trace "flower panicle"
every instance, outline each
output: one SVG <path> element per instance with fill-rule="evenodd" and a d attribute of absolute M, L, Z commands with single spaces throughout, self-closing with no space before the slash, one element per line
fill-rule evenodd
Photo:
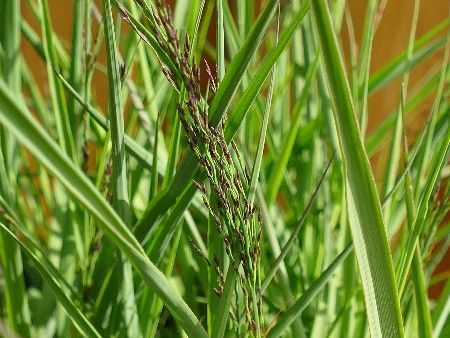
<path fill-rule="evenodd" d="M 153 15 L 155 27 L 151 28 L 156 40 L 178 68 L 182 81 L 180 81 L 170 68 L 163 65 L 162 70 L 168 81 L 172 83 L 181 95 L 182 99 L 175 105 L 182 127 L 186 134 L 188 145 L 195 155 L 206 176 L 209 186 L 208 190 L 203 183 L 194 181 L 195 185 L 202 194 L 204 204 L 213 218 L 219 235 L 223 238 L 225 250 L 231 266 L 236 272 L 246 300 L 246 316 L 249 327 L 254 327 L 252 320 L 252 314 L 253 308 L 249 290 L 257 290 L 255 277 L 259 272 L 261 229 L 259 217 L 253 217 L 257 214 L 256 207 L 249 202 L 244 186 L 249 184 L 250 178 L 241 158 L 236 144 L 232 141 L 230 147 L 226 142 L 223 129 L 225 124 L 225 118 L 220 121 L 216 127 L 211 124 L 208 115 L 208 98 L 203 97 L 200 83 L 200 67 L 193 61 L 191 41 L 187 37 L 182 46 L 172 23 L 170 8 L 165 1 L 155 0 L 153 7 L 154 11 Z M 217 277 L 217 285 L 213 290 L 218 296 L 222 296 L 225 277 L 217 257 L 212 261 L 206 260 L 209 266 L 215 269 Z M 209 65 L 205 62 L 209 81 L 208 86 L 214 94 L 217 90 L 217 80 L 214 76 Z M 211 205 L 208 192 L 214 195 L 215 204 Z M 204 256 L 198 248 L 193 245 L 195 251 Z"/>

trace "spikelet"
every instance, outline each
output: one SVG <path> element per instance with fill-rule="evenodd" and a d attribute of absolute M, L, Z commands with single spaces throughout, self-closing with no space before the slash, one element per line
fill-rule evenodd
<path fill-rule="evenodd" d="M 253 313 L 254 309 L 250 294 L 250 288 L 260 294 L 257 285 L 257 277 L 259 273 L 260 247 L 261 233 L 260 218 L 256 216 L 255 207 L 249 203 L 244 188 L 243 180 L 248 185 L 249 176 L 240 159 L 238 149 L 234 143 L 229 147 L 225 139 L 223 129 L 225 122 L 223 118 L 216 128 L 209 122 L 207 105 L 208 99 L 202 96 L 200 81 L 200 67 L 193 62 L 191 44 L 188 38 L 182 45 L 172 24 L 172 14 L 169 6 L 161 0 L 156 0 L 153 4 L 153 25 L 150 21 L 150 28 L 157 42 L 178 68 L 180 74 L 174 74 L 169 68 L 162 64 L 162 71 L 165 76 L 178 92 L 185 91 L 184 99 L 177 103 L 176 107 L 180 121 L 187 138 L 187 143 L 195 155 L 209 182 L 211 193 L 215 195 L 217 202 L 215 209 L 209 204 L 207 192 L 202 183 L 194 181 L 195 186 L 203 193 L 203 200 L 215 222 L 218 232 L 222 237 L 225 244 L 225 250 L 230 262 L 230 266 L 236 271 L 245 301 L 245 316 L 249 329 L 254 330 L 256 325 L 253 319 Z M 213 289 L 219 298 L 223 292 L 225 277 L 218 257 L 214 257 L 213 262 L 209 261 L 197 247 L 193 245 L 195 251 L 215 270 L 218 277 L 217 286 Z M 209 87 L 214 95 L 217 89 L 218 84 L 207 62 L 206 69 L 209 79 Z M 244 174 L 242 178 L 233 159 L 234 152 Z M 181 82 L 176 75 L 181 75 Z"/>

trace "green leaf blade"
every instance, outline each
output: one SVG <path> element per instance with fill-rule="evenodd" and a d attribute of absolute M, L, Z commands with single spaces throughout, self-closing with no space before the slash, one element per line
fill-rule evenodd
<path fill-rule="evenodd" d="M 357 123 L 348 83 L 344 69 L 343 59 L 339 51 L 338 45 L 327 4 L 324 0 L 311 2 L 316 29 L 322 52 L 322 60 L 326 70 L 327 80 L 334 107 L 334 117 L 339 133 L 339 138 L 345 165 L 344 169 L 350 222 L 355 250 L 359 265 L 366 303 L 366 308 L 371 335 L 375 337 L 381 336 L 398 337 L 403 335 L 403 327 L 391 256 L 390 254 L 381 212 L 381 208 L 367 156 L 365 152 Z"/>
<path fill-rule="evenodd" d="M 88 178 L 77 169 L 70 160 L 58 147 L 55 143 L 31 116 L 24 106 L 17 103 L 2 81 L 0 81 L 0 121 L 18 136 L 21 142 L 56 176 L 72 195 L 78 201 L 95 217 L 103 230 L 110 238 L 124 253 L 130 261 L 138 270 L 146 282 L 154 288 L 187 333 L 199 337 L 206 337 L 206 333 L 201 324 L 192 311 L 183 300 L 176 289 L 172 286 L 163 273 L 152 264 L 136 239 L 127 228 L 119 216 L 104 199 Z"/>

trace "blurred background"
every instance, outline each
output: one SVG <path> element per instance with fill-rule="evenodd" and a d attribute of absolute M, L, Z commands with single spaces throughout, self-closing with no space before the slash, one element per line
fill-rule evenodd
<path fill-rule="evenodd" d="M 371 73 L 381 68 L 405 49 L 407 45 L 413 9 L 413 0 L 388 0 L 374 40 L 374 45 L 371 66 Z M 399 104 L 401 79 L 397 79 L 388 86 L 372 95 L 369 99 L 369 115 L 368 134 Z M 443 20 L 449 17 L 449 10 L 450 6 L 448 0 L 423 0 L 421 3 L 416 38 L 420 37 Z M 49 3 L 54 29 L 62 40 L 66 48 L 70 51 L 70 42 L 72 23 L 73 0 L 51 0 Z M 361 0 L 349 0 L 347 9 L 352 19 L 356 41 L 361 41 L 364 18 L 367 6 L 367 1 Z M 29 64 L 40 85 L 47 86 L 45 65 L 28 42 L 23 41 L 22 48 L 26 58 L 34 61 Z M 410 141 L 414 140 L 417 131 L 423 127 L 432 103 L 433 95 L 428 100 L 420 106 L 413 120 L 408 121 L 407 136 Z M 415 67 L 411 75 L 409 84 L 411 88 L 429 71 L 432 65 L 441 62 L 443 55 L 442 51 Z M 93 80 L 93 94 L 98 102 L 105 108 L 107 97 L 107 83 L 103 72 L 97 71 Z M 385 161 L 385 149 L 382 149 L 370 160 L 377 180 L 377 173 L 383 173 Z M 349 36 L 347 23 L 344 18 L 344 22 L 341 32 L 342 43 L 347 52 L 345 56 L 349 60 Z M 40 31 L 39 26 L 35 21 L 25 1 L 22 1 L 23 15 L 36 31 Z M 434 273 L 450 272 L 450 250 Z M 438 295 L 445 281 L 430 288 L 429 294 L 432 299 Z M 214 27 L 211 27 L 208 38 L 214 43 L 215 36 Z M 98 62 L 104 63 L 105 58 L 104 51 L 99 57 Z M 240 0 L 228 0 L 231 7 Z M 254 0 L 257 8 L 260 4 L 261 0 Z M 101 1 L 96 0 L 97 5 L 101 8 Z M 447 215 L 446 220 L 450 220 L 450 215 Z M 94 30 L 99 28 L 94 26 Z"/>

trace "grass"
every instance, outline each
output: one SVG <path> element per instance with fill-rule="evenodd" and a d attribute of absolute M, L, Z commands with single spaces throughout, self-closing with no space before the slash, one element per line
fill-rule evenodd
<path fill-rule="evenodd" d="M 261 7 L 254 1 L 201 0 L 166 2 L 162 0 L 100 1 L 74 0 L 69 16 L 73 17 L 70 41 L 66 41 L 53 26 L 52 2 L 45 0 L 5 0 L 0 3 L 0 331 L 2 336 L 37 337 L 174 337 L 326 337 L 446 337 L 450 332 L 449 271 L 437 275 L 434 269 L 450 246 L 448 149 L 450 144 L 449 67 L 449 20 L 438 22 L 423 36 L 416 35 L 421 3 L 415 0 L 412 13 L 401 13 L 410 19 L 409 41 L 404 51 L 375 72 L 370 66 L 375 51 L 373 42 L 387 1 L 368 0 L 361 37 L 358 41 L 346 1 L 262 1 Z M 368 100 L 397 80 L 402 81 L 397 105 L 376 128 L 367 128 L 373 112 Z M 20 48 L 27 42 L 44 65 L 45 81 L 36 80 L 36 62 Z M 417 82 L 411 74 L 422 62 L 435 62 L 428 73 Z M 425 121 L 417 133 L 408 132 L 412 119 L 422 113 Z M 102 77 L 107 82 L 106 104 L 94 91 Z M 444 286 L 438 298 L 429 299 L 427 290 L 440 280 Z M 375 171 L 370 161 L 376 156 L 387 156 L 386 167 Z M 350 47 L 343 47 L 341 31 L 348 29 Z"/>

